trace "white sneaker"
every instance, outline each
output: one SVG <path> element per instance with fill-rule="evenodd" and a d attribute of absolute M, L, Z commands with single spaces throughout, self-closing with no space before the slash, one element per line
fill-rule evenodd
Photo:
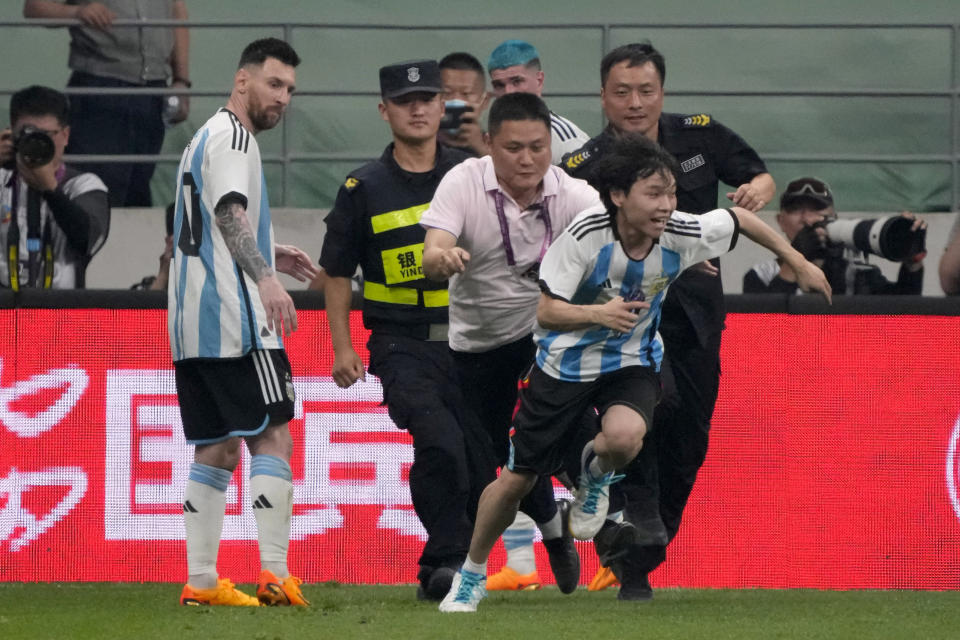
<path fill-rule="evenodd" d="M 476 612 L 479 601 L 487 595 L 485 585 L 487 576 L 461 569 L 454 577 L 450 590 L 439 605 L 439 611 L 444 612 Z"/>
<path fill-rule="evenodd" d="M 599 478 L 594 478 L 590 472 L 586 463 L 590 452 L 585 450 L 583 457 L 581 473 L 578 487 L 574 494 L 574 501 L 570 506 L 568 528 L 571 535 L 578 540 L 591 540 L 601 529 L 607 514 L 609 506 L 608 486 L 624 478 L 611 471 Z"/>

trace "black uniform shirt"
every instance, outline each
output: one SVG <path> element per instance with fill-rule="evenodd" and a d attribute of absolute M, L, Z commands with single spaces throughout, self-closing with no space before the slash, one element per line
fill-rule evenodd
<path fill-rule="evenodd" d="M 736 188 L 767 171 L 765 164 L 743 138 L 706 114 L 687 115 L 662 113 L 658 125 L 658 143 L 676 158 L 681 168 L 677 181 L 677 210 L 700 215 L 717 207 L 719 181 Z M 663 310 L 663 325 L 687 318 L 703 346 L 718 344 L 725 314 L 721 279 L 688 269 L 671 285 Z M 560 164 L 570 175 L 592 182 L 594 162 L 611 148 L 616 134 L 610 126 L 579 150 L 565 156 Z"/>
<path fill-rule="evenodd" d="M 325 219 L 326 231 L 319 263 L 331 277 L 352 277 L 359 264 L 367 281 L 385 283 L 385 276 L 381 248 L 373 239 L 371 218 L 380 214 L 429 204 L 439 183 L 448 170 L 469 156 L 461 151 L 438 144 L 436 164 L 432 170 L 422 173 L 410 173 L 400 168 L 393 156 L 394 146 L 391 142 L 379 158 L 350 173 L 344 184 L 340 187 L 334 206 Z M 371 322 L 426 323 L 442 323 L 447 321 L 447 307 L 437 307 L 386 305 L 364 300 L 364 321 L 369 327 Z M 444 285 L 422 280 L 418 282 L 410 282 L 408 286 L 435 289 Z M 408 232 L 418 236 L 412 241 L 422 243 L 426 231 L 418 225 Z"/>

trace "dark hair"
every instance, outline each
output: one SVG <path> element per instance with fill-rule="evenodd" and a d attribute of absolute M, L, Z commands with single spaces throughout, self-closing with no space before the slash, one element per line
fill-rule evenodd
<path fill-rule="evenodd" d="M 442 70 L 446 69 L 459 70 L 469 70 L 477 72 L 482 78 L 485 74 L 484 68 L 478 59 L 469 53 L 465 52 L 453 52 L 443 57 L 439 62 L 439 68 Z"/>
<path fill-rule="evenodd" d="M 590 183 L 600 194 L 602 200 L 611 216 L 615 216 L 617 209 L 610 196 L 611 192 L 619 190 L 626 194 L 637 180 L 645 179 L 655 174 L 675 177 L 680 170 L 675 158 L 658 144 L 637 133 L 625 133 L 616 140 L 611 150 L 598 160 Z"/>
<path fill-rule="evenodd" d="M 551 128 L 551 117 L 550 112 L 543 100 L 534 94 L 518 92 L 501 96 L 494 101 L 490 111 L 488 122 L 488 133 L 495 137 L 504 121 L 530 120 L 543 122 L 549 132 Z"/>
<path fill-rule="evenodd" d="M 612 50 L 603 57 L 601 64 L 601 87 L 605 86 L 610 70 L 614 65 L 624 61 L 628 61 L 628 67 L 636 67 L 651 61 L 658 72 L 662 87 L 665 82 L 665 61 L 663 55 L 648 42 L 626 44 Z"/>
<path fill-rule="evenodd" d="M 276 38 L 265 38 L 250 43 L 242 52 L 238 66 L 239 69 L 250 64 L 263 65 L 268 58 L 274 58 L 287 65 L 294 67 L 298 66 L 301 60 L 291 45 L 284 41 Z"/>
<path fill-rule="evenodd" d="M 52 88 L 34 85 L 18 91 L 11 96 L 10 105 L 10 121 L 12 125 L 22 116 L 54 116 L 62 127 L 69 124 L 69 103 L 67 97 L 62 93 Z"/>

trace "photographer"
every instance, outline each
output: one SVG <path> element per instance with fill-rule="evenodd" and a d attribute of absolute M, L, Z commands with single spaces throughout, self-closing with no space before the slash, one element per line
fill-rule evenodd
<path fill-rule="evenodd" d="M 833 196 L 828 184 L 816 178 L 806 177 L 792 181 L 782 195 L 777 220 L 781 229 L 795 248 L 809 260 L 822 267 L 835 293 L 903 295 L 920 295 L 922 288 L 926 222 L 906 211 L 900 215 L 871 220 L 837 219 Z M 773 259 L 757 264 L 743 276 L 743 293 L 794 293 L 798 290 L 795 275 L 789 267 Z M 878 267 L 867 262 L 870 253 L 901 264 L 896 282 L 891 282 L 882 275 Z"/>
<path fill-rule="evenodd" d="M 62 158 L 69 138 L 68 103 L 64 94 L 46 87 L 32 86 L 13 94 L 10 105 L 11 127 L 0 132 L 0 199 L 4 214 L 0 226 L 0 239 L 6 258 L 0 262 L 0 285 L 17 290 L 22 287 L 53 288 L 84 288 L 85 271 L 90 259 L 103 244 L 108 234 L 110 213 L 106 188 L 101 179 L 91 173 L 81 173 L 63 164 Z"/>
<path fill-rule="evenodd" d="M 487 155 L 489 151 L 484 140 L 484 133 L 481 120 L 490 99 L 490 94 L 486 91 L 484 70 L 482 64 L 471 54 L 463 52 L 455 52 L 447 55 L 439 63 L 445 108 L 445 114 L 441 120 L 439 138 L 442 143 L 459 149 L 477 157 Z"/>

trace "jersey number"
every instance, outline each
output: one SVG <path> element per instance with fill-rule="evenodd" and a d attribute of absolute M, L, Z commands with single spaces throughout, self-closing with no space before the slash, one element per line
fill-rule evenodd
<path fill-rule="evenodd" d="M 187 256 L 198 256 L 202 237 L 202 215 L 198 193 L 191 172 L 183 173 L 181 194 L 183 198 L 184 211 L 180 234 L 178 240 L 178 247 Z M 186 194 L 188 187 L 190 196 L 188 201 Z"/>

